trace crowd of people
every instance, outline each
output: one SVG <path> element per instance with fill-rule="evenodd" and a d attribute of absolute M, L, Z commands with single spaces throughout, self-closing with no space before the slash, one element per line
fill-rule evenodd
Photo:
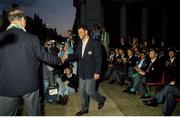
<path fill-rule="evenodd" d="M 77 92 L 80 92 L 81 100 L 81 108 L 79 112 L 75 113 L 75 115 L 81 115 L 88 113 L 89 105 L 89 96 L 98 102 L 98 110 L 103 107 L 106 100 L 106 97 L 100 94 L 96 89 L 96 81 L 100 79 L 109 81 L 109 85 L 116 84 L 121 86 L 125 86 L 124 93 L 128 93 L 136 95 L 138 92 L 141 96 L 140 97 L 145 105 L 150 106 L 156 106 L 160 103 L 165 102 L 163 109 L 163 115 L 172 115 L 172 114 L 176 104 L 175 98 L 180 97 L 180 80 L 178 79 L 179 57 L 179 48 L 171 48 L 165 45 L 163 40 L 160 46 L 156 45 L 154 37 L 150 43 L 147 41 L 140 43 L 138 39 L 134 37 L 132 39 L 128 38 L 128 40 L 121 37 L 119 47 L 115 48 L 109 47 L 110 37 L 108 33 L 105 29 L 105 27 L 100 28 L 98 25 L 94 25 L 90 31 L 88 26 L 82 26 L 78 27 L 78 36 L 74 34 L 72 30 L 67 30 L 67 37 L 65 41 L 60 43 L 52 38 L 47 38 L 42 45 L 37 37 L 37 36 L 28 33 L 25 28 L 26 24 L 25 16 L 23 11 L 17 8 L 13 8 L 8 14 L 10 24 L 5 31 L 0 34 L 0 53 L 1 57 L 0 72 L 0 115 L 16 115 L 18 107 L 18 98 L 22 97 L 25 102 L 29 115 L 41 115 L 40 108 L 40 87 L 43 87 L 42 95 L 44 101 L 49 101 L 49 87 L 58 87 L 57 97 L 54 101 L 58 104 L 66 105 L 70 96 Z M 154 97 L 147 89 L 146 83 L 159 83 L 163 79 L 165 81 L 163 86 Z M 39 79 L 41 70 L 42 72 L 42 81 Z M 42 82 L 42 86 L 38 83 Z"/>

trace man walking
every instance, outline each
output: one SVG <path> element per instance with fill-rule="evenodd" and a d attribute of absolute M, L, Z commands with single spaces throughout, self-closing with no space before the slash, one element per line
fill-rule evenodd
<path fill-rule="evenodd" d="M 33 116 L 41 115 L 40 110 L 39 93 L 39 89 L 38 70 L 39 60 L 43 61 L 50 64 L 60 64 L 60 59 L 57 58 L 47 53 L 36 36 L 26 32 L 25 28 L 26 22 L 24 12 L 18 8 L 14 8 L 9 11 L 8 16 L 9 20 L 11 24 L 8 27 L 6 31 L 0 34 L 0 116 L 15 116 L 17 113 L 18 105 L 18 101 L 19 97 L 22 97 L 24 101 L 28 114 L 28 115 Z"/>
<path fill-rule="evenodd" d="M 98 93 L 95 89 L 96 81 L 96 80 L 100 78 L 101 69 L 102 61 L 102 54 L 100 42 L 97 41 L 90 38 L 88 34 L 88 30 L 86 26 L 82 26 L 78 28 L 78 33 L 81 40 L 78 44 L 78 47 L 75 53 L 67 56 L 68 55 L 64 56 L 64 59 L 73 60 L 77 59 L 78 61 L 78 69 L 79 85 L 79 89 L 82 101 L 81 110 L 74 115 L 79 116 L 85 113 L 88 113 L 89 105 L 89 96 L 98 102 L 98 109 L 100 109 L 103 107 L 106 100 L 106 98 Z"/>

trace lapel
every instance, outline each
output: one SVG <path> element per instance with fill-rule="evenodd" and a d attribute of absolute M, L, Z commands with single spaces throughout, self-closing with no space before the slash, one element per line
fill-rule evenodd
<path fill-rule="evenodd" d="M 80 41 L 78 52 L 81 59 L 82 57 L 82 41 Z"/>
<path fill-rule="evenodd" d="M 81 58 L 85 58 L 87 55 L 90 45 L 91 40 L 90 37 L 85 48 L 83 57 Z M 82 46 L 81 48 L 81 53 L 82 51 Z"/>

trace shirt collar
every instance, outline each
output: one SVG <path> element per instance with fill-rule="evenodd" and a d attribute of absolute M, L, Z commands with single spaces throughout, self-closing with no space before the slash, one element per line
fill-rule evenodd
<path fill-rule="evenodd" d="M 20 25 L 16 24 L 10 24 L 7 28 L 6 30 L 8 30 L 12 28 L 16 28 L 21 29 L 26 32 L 26 29 L 24 28 Z"/>

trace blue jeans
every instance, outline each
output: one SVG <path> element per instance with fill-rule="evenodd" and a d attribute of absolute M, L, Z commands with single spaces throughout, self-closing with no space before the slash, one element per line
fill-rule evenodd
<path fill-rule="evenodd" d="M 45 97 L 46 97 L 49 86 L 49 80 L 43 80 L 43 88 Z"/>
<path fill-rule="evenodd" d="M 75 89 L 63 84 L 62 80 L 60 79 L 62 78 L 57 78 L 57 82 L 59 86 L 59 96 L 60 94 L 63 98 L 64 95 L 68 95 L 69 96 L 75 93 Z"/>

